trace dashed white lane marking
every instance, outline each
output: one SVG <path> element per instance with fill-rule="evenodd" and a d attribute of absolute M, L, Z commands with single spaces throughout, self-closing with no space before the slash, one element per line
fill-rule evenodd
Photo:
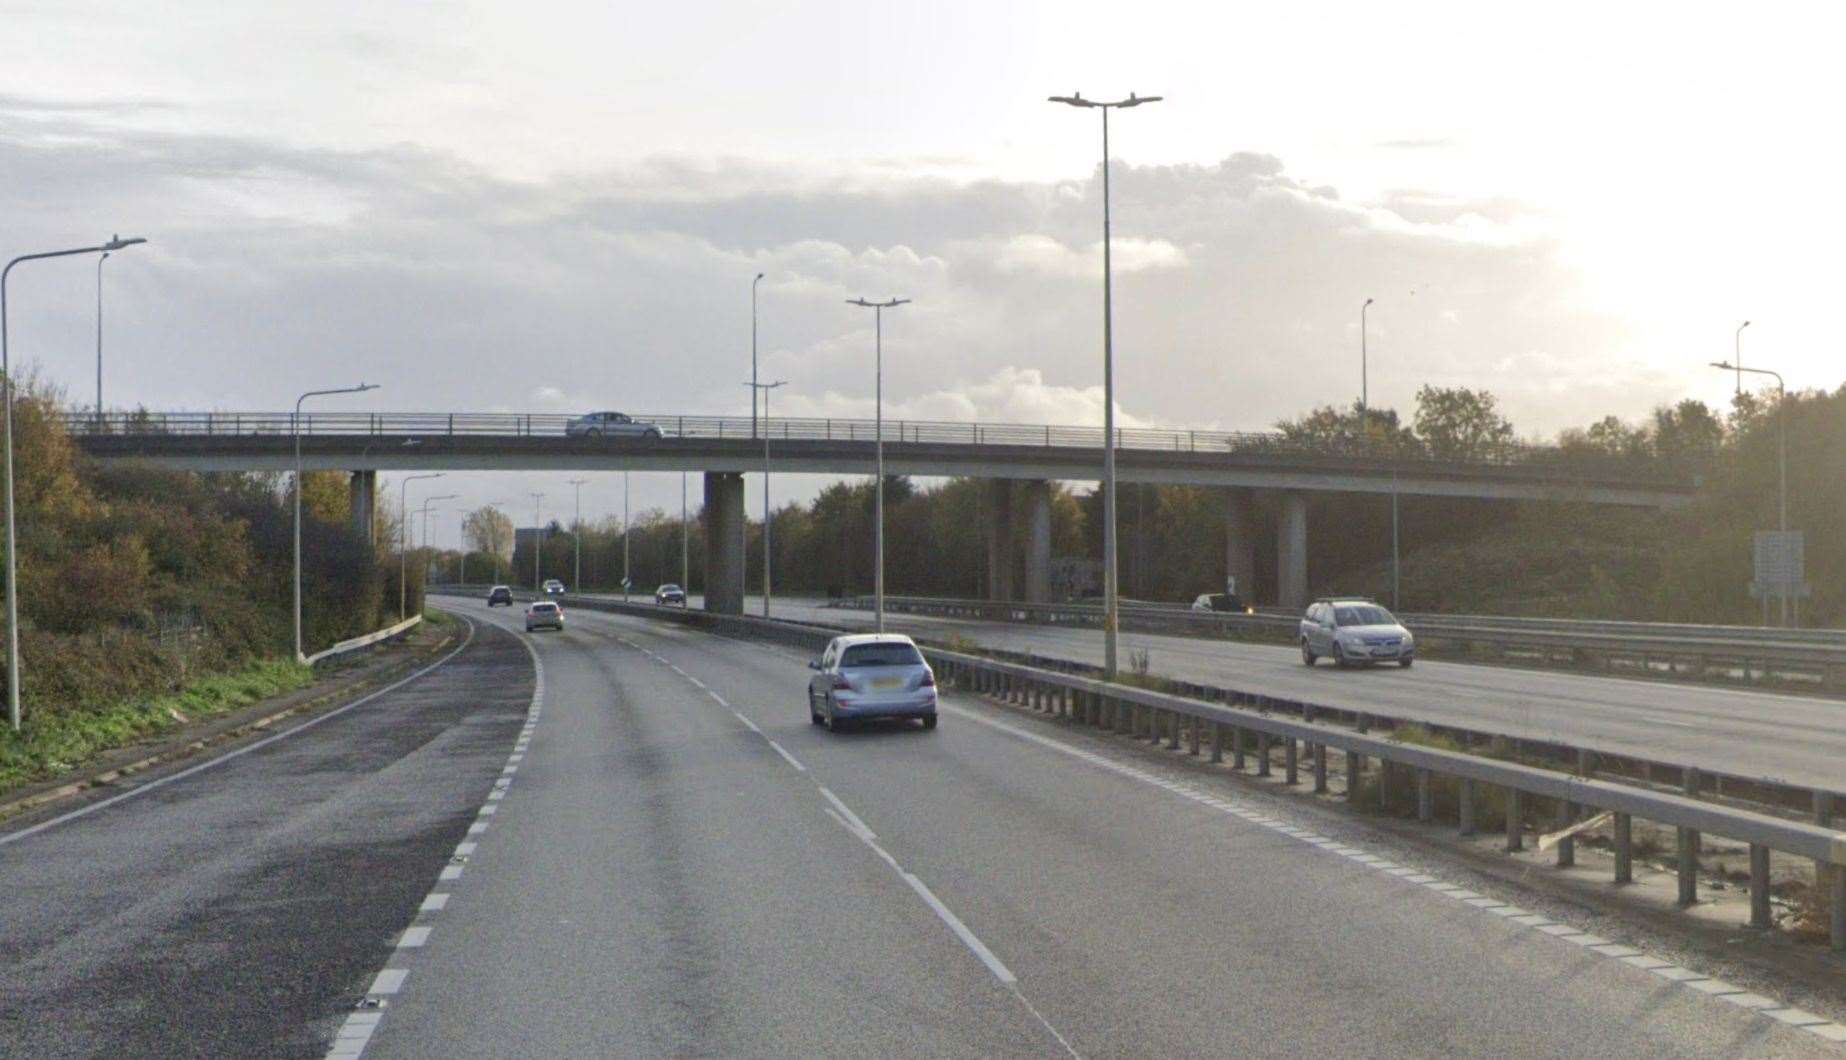
<path fill-rule="evenodd" d="M 770 746 L 798 771 L 805 773 L 807 772 L 806 768 L 775 740 L 771 739 L 768 742 Z"/>
<path fill-rule="evenodd" d="M 851 830 L 858 832 L 872 839 L 876 839 L 876 834 L 845 805 L 834 793 L 824 786 L 819 786 L 819 792 L 839 813 L 849 824 Z"/>
<path fill-rule="evenodd" d="M 117 795 L 75 809 L 32 826 L 0 836 L 0 846 L 5 846 L 65 823 L 148 793 L 183 779 L 225 764 L 257 750 L 296 735 L 367 704 L 421 678 L 452 660 L 471 644 L 476 630 L 474 622 L 465 620 L 468 626 L 467 634 L 460 645 L 435 662 L 395 682 L 350 703 L 311 718 L 299 724 L 180 771 L 151 781 Z"/>
<path fill-rule="evenodd" d="M 914 874 L 905 871 L 900 874 L 905 882 L 928 904 L 931 909 L 1001 982 L 1011 985 L 1017 983 L 1017 978 L 959 918 Z"/>
<path fill-rule="evenodd" d="M 742 724 L 758 735 L 762 735 L 762 730 L 750 719 L 741 713 L 734 710 L 733 713 Z"/>
<path fill-rule="evenodd" d="M 994 719 L 977 712 L 943 703 L 939 709 L 1121 775 L 1162 789 L 1351 860 L 1367 869 L 1423 886 L 1430 891 L 1471 905 L 1487 896 L 1449 884 L 1430 874 L 1402 874 L 1401 867 L 1385 862 L 1366 864 L 1360 858 L 1364 850 L 1300 829 L 1184 783 L 1165 778 L 1097 753 Z M 1585 945 L 1586 950 L 1629 964 L 1667 980 L 1719 998 L 1832 1041 L 1846 1042 L 1846 1026 L 1812 1015 L 1777 1000 L 1752 993 L 1624 945 Z M 1514 923 L 1576 943 L 1580 935 L 1599 943 L 1607 941 L 1541 914 L 1530 913 L 1490 899 L 1494 904 L 1478 907 Z"/>
<path fill-rule="evenodd" d="M 526 713 L 526 719 L 507 765 L 493 783 L 466 834 L 473 838 L 489 830 L 486 818 L 496 815 L 518 767 L 512 763 L 519 762 L 540 716 L 545 686 L 543 662 L 529 641 L 521 640 L 534 665 L 534 689 Z M 381 1023 L 383 1013 L 375 1010 L 351 1013 L 342 1024 L 327 1054 L 328 1060 L 358 1060 Z M 417 909 L 417 916 L 445 910 L 453 895 L 437 888 L 461 878 L 464 866 L 460 863 L 477 850 L 476 841 L 458 842 L 452 863 L 440 868 L 437 885 L 428 892 Z M 366 995 L 378 1000 L 401 991 L 409 969 L 386 968 L 378 973 Z M 404 951 L 424 948 L 433 930 L 427 924 L 413 924 L 405 928 L 393 952 L 394 957 L 408 956 Z"/>

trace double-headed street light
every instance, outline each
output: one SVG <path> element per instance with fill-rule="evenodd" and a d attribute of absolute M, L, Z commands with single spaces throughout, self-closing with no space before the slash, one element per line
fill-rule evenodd
<path fill-rule="evenodd" d="M 1102 117 L 1103 233 L 1104 279 L 1104 395 L 1105 399 L 1104 448 L 1104 603 L 1105 677 L 1112 680 L 1117 674 L 1118 594 L 1117 569 L 1116 494 L 1112 335 L 1112 287 L 1108 120 L 1109 110 L 1129 108 L 1161 100 L 1159 96 L 1139 97 L 1132 93 L 1127 99 L 1107 102 L 1086 99 L 1080 93 L 1070 96 L 1052 96 L 1049 101 L 1081 108 L 1100 109 Z"/>
<path fill-rule="evenodd" d="M 408 476 L 400 481 L 400 549 L 400 623 L 407 619 L 407 529 L 408 525 L 407 486 L 410 481 L 443 477 L 443 473 L 429 473 Z"/>
<path fill-rule="evenodd" d="M 1733 370 L 1739 374 L 1746 373 L 1767 375 L 1776 379 L 1778 390 L 1779 500 L 1778 531 L 1785 535 L 1787 531 L 1787 451 L 1786 447 L 1787 425 L 1786 393 L 1784 381 L 1779 373 L 1769 369 L 1749 368 L 1729 362 L 1712 362 L 1710 366 L 1725 370 Z M 1781 624 L 1785 627 L 1789 625 L 1790 607 L 1789 586 L 1784 582 L 1780 595 Z M 1767 607 L 1765 603 L 1765 618 L 1767 614 Z"/>
<path fill-rule="evenodd" d="M 14 385 L 10 370 L 10 352 L 8 347 L 6 301 L 7 281 L 13 268 L 21 262 L 93 253 L 107 253 L 145 242 L 143 238 L 123 238 L 115 236 L 102 245 L 22 255 L 11 259 L 0 273 L 0 377 L 4 385 L 5 497 L 6 514 L 5 563 L 5 590 L 7 601 L 8 648 L 7 653 L 7 691 L 9 723 L 17 731 L 21 725 L 17 589 L 16 530 L 13 437 Z"/>
<path fill-rule="evenodd" d="M 873 309 L 875 316 L 875 451 L 876 455 L 874 520 L 875 524 L 875 568 L 874 572 L 875 632 L 882 633 L 884 628 L 884 505 L 885 479 L 883 455 L 882 410 L 882 312 L 886 309 L 909 303 L 909 299 L 893 298 L 883 302 L 873 302 L 861 298 L 848 300 L 849 304 Z"/>
<path fill-rule="evenodd" d="M 1361 333 L 1362 383 L 1360 407 L 1360 436 L 1362 445 L 1369 440 L 1369 374 L 1367 340 L 1367 311 L 1375 299 L 1368 297 L 1361 306 Z"/>
<path fill-rule="evenodd" d="M 770 618 L 771 598 L 771 524 L 770 475 L 770 439 L 769 404 L 770 394 L 774 389 L 787 385 L 785 380 L 764 384 L 753 381 L 748 386 L 762 392 L 764 471 L 764 520 L 763 543 L 764 554 L 763 575 L 763 617 Z"/>
<path fill-rule="evenodd" d="M 300 421 L 302 405 L 308 399 L 313 397 L 362 392 L 378 389 L 378 385 L 362 383 L 353 387 L 335 388 L 307 391 L 298 398 L 291 423 L 294 445 L 295 470 L 294 479 L 294 565 L 293 608 L 294 648 L 297 661 L 306 661 L 303 648 L 301 588 L 302 574 L 302 548 L 301 543 L 303 470 L 302 466 Z"/>

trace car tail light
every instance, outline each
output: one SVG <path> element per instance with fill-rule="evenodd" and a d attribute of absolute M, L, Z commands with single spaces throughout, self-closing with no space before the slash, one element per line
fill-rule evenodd
<path fill-rule="evenodd" d="M 851 686 L 846 677 L 842 674 L 835 673 L 831 679 L 831 687 L 835 690 L 850 690 Z"/>
<path fill-rule="evenodd" d="M 933 672 L 926 669 L 918 687 L 935 687 L 936 681 Z"/>

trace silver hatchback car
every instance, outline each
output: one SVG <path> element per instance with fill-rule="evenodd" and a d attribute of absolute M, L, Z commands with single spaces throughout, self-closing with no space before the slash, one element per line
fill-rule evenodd
<path fill-rule="evenodd" d="M 1361 598 L 1326 598 L 1314 602 L 1307 610 L 1299 626 L 1299 640 L 1304 664 L 1312 667 L 1320 656 L 1328 657 L 1341 667 L 1392 661 L 1405 668 L 1412 666 L 1415 654 L 1415 638 L 1388 610 L 1372 601 Z"/>
<path fill-rule="evenodd" d="M 808 663 L 815 672 L 809 682 L 808 701 L 811 722 L 838 731 L 848 722 L 869 718 L 919 718 L 927 730 L 937 726 L 937 686 L 933 672 L 910 637 L 897 634 L 858 634 L 833 638 L 821 655 Z"/>

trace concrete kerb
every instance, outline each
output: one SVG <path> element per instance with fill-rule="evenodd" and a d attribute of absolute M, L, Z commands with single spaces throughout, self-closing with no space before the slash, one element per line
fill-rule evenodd
<path fill-rule="evenodd" d="M 1397 767 L 1458 779 L 1472 796 L 1472 784 L 1488 784 L 1504 789 L 1508 798 L 1508 850 L 1522 848 L 1517 809 L 1521 794 L 1537 796 L 1617 814 L 1620 825 L 1635 816 L 1695 834 L 1708 833 L 1810 859 L 1831 870 L 1831 935 L 1835 949 L 1846 950 L 1846 834 L 1832 828 L 1701 801 L 1692 796 L 1657 791 L 1439 748 L 1398 742 L 1363 733 L 1091 678 L 925 646 L 924 653 L 938 668 L 969 679 L 970 688 L 1001 681 L 1061 689 L 1094 701 L 1106 726 L 1113 713 L 1119 732 L 1130 711 L 1154 717 L 1157 712 L 1233 729 L 1236 752 L 1242 751 L 1245 731 L 1256 733 L 1265 745 L 1278 738 L 1346 752 L 1349 764 L 1370 757 Z M 658 618 L 810 649 L 821 647 L 839 631 L 822 626 L 607 601 L 574 600 L 575 607 Z M 1696 847 L 1682 841 L 1682 859 Z M 1682 900 L 1689 874 L 1682 871 Z"/>

